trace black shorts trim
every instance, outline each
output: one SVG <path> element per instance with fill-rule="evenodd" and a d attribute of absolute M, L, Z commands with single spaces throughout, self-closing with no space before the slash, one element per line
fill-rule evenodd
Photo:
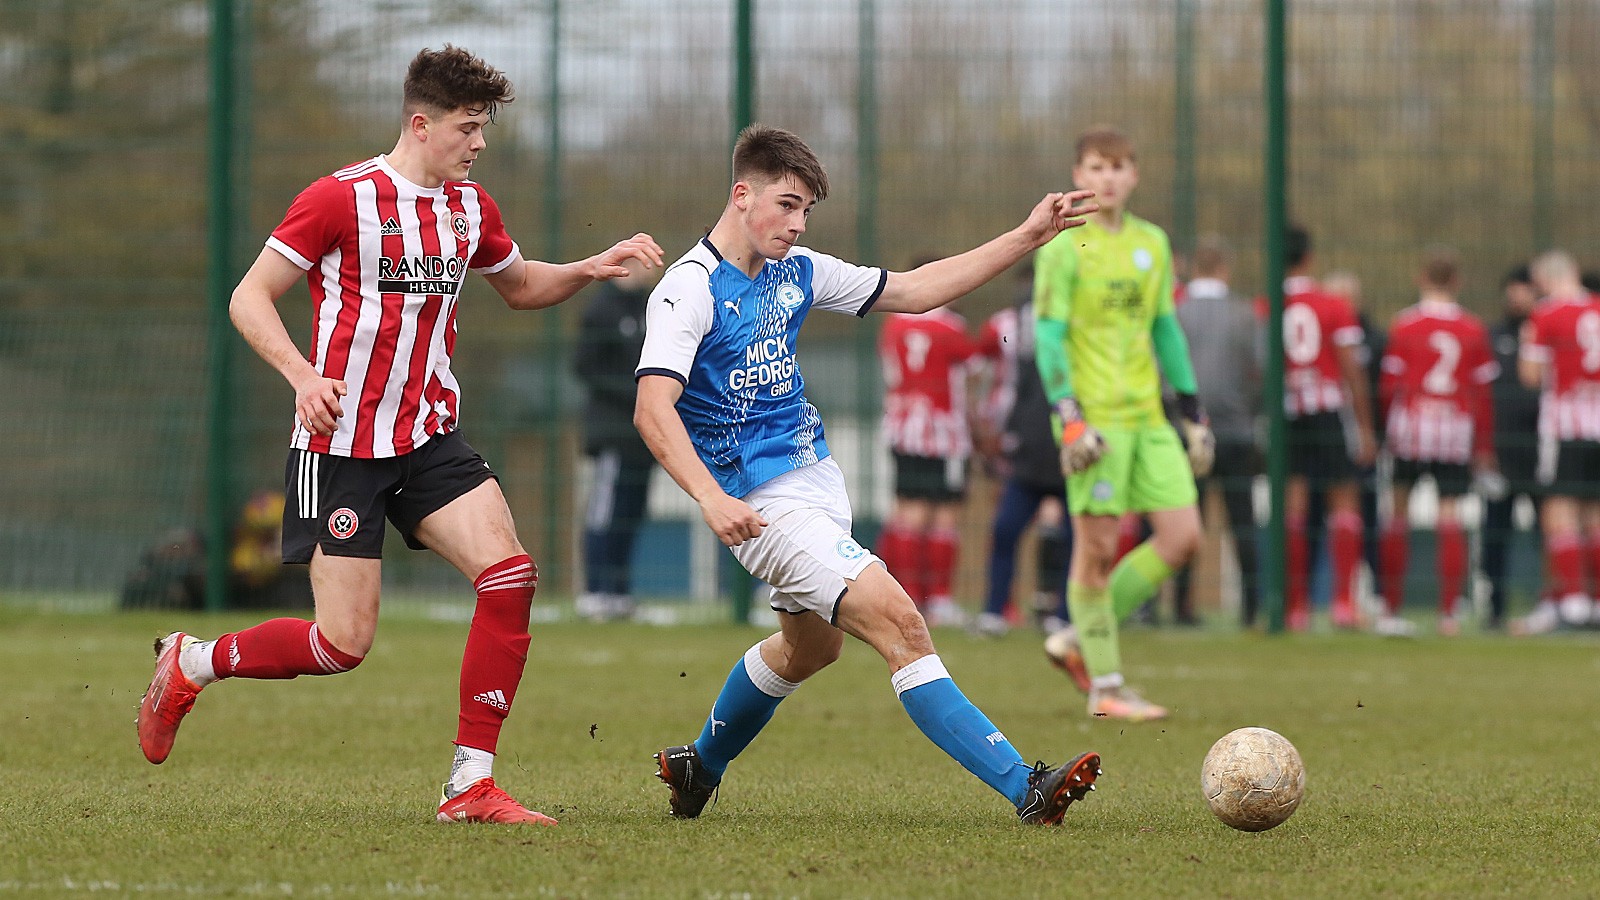
<path fill-rule="evenodd" d="M 1321 412 L 1289 419 L 1286 423 L 1289 474 L 1304 477 L 1314 484 L 1327 485 L 1359 480 L 1360 471 L 1352 459 L 1343 416 L 1338 412 Z"/>
<path fill-rule="evenodd" d="M 1413 485 L 1424 476 L 1431 476 L 1435 483 L 1439 494 L 1445 497 L 1460 497 L 1470 492 L 1472 477 L 1471 469 L 1467 464 L 1424 460 L 1411 460 L 1396 458 L 1392 461 L 1391 481 L 1398 484 Z"/>
<path fill-rule="evenodd" d="M 958 502 L 966 498 L 968 461 L 965 457 L 930 457 L 893 453 L 894 473 L 894 493 L 896 497 L 941 502 Z"/>
<path fill-rule="evenodd" d="M 1548 473 L 1552 476 L 1545 484 L 1545 493 L 1550 496 L 1574 498 L 1584 500 L 1600 499 L 1600 442 L 1583 440 L 1556 442 L 1553 465 Z"/>
<path fill-rule="evenodd" d="M 393 524 L 411 550 L 427 549 L 413 533 L 423 519 L 496 476 L 485 460 L 456 432 L 436 436 L 410 452 L 392 458 L 364 459 L 291 449 L 286 463 L 282 550 L 284 563 L 308 564 L 319 546 L 325 556 L 382 559 L 386 520 Z"/>

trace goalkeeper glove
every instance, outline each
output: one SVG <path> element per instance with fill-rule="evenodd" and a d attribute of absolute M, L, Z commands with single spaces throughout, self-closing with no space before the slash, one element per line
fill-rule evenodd
<path fill-rule="evenodd" d="M 1060 466 L 1064 475 L 1069 476 L 1085 471 L 1102 457 L 1107 446 L 1100 432 L 1084 420 L 1081 407 L 1073 398 L 1064 398 L 1056 403 L 1055 412 L 1059 416 L 1061 425 L 1060 446 Z"/>
<path fill-rule="evenodd" d="M 1194 476 L 1202 478 L 1210 474 L 1214 463 L 1215 451 L 1214 437 L 1209 426 L 1207 417 L 1196 394 L 1178 394 L 1177 400 L 1180 422 L 1180 433 Z"/>

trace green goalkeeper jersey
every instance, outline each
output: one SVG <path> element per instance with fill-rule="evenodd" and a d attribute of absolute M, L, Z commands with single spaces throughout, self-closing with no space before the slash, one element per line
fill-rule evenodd
<path fill-rule="evenodd" d="M 1157 316 L 1174 314 L 1172 261 L 1168 237 L 1159 226 L 1124 212 L 1122 228 L 1113 234 L 1095 220 L 1057 236 L 1035 254 L 1035 320 L 1065 326 L 1065 347 L 1038 347 L 1039 355 L 1065 350 L 1070 387 L 1045 385 L 1053 401 L 1069 394 L 1081 405 L 1086 419 L 1099 428 L 1136 429 L 1166 423 L 1161 396 L 1161 378 L 1151 332 Z"/>

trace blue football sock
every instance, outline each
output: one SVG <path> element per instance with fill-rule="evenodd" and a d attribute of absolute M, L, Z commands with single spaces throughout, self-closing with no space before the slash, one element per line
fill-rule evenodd
<path fill-rule="evenodd" d="M 893 680 L 900 699 L 914 723 L 933 742 L 970 772 L 1017 805 L 1021 803 L 1027 789 L 1027 776 L 1032 771 L 1001 732 L 959 690 L 935 654 L 920 659 L 896 673 Z"/>
<path fill-rule="evenodd" d="M 748 746 L 771 718 L 781 700 L 799 686 L 779 677 L 761 660 L 758 642 L 732 669 L 694 746 L 705 773 L 719 781 L 729 763 Z"/>

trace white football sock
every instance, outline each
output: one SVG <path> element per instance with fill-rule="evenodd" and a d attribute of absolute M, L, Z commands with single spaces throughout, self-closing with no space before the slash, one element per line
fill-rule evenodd
<path fill-rule="evenodd" d="M 483 750 L 456 745 L 450 778 L 446 791 L 448 797 L 453 798 L 464 792 L 474 783 L 484 778 L 491 777 L 494 758 L 494 754 Z"/>
<path fill-rule="evenodd" d="M 179 652 L 179 666 L 185 676 L 198 687 L 203 687 L 217 680 L 212 661 L 212 652 L 215 640 L 204 641 L 187 636 Z"/>

